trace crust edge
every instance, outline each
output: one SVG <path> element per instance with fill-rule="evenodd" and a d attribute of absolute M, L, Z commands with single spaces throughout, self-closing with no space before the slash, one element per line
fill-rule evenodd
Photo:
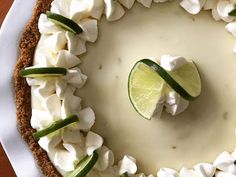
<path fill-rule="evenodd" d="M 46 152 L 39 146 L 38 142 L 34 139 L 32 135 L 35 130 L 31 127 L 30 123 L 31 115 L 31 90 L 24 78 L 20 77 L 19 72 L 22 69 L 29 66 L 33 63 L 34 52 L 38 42 L 40 38 L 40 35 L 38 27 L 38 20 L 41 13 L 44 13 L 51 8 L 50 7 L 52 0 L 37 0 L 36 4 L 34 8 L 32 16 L 24 30 L 19 44 L 19 57 L 16 64 L 14 71 L 14 76 L 13 80 L 15 92 L 16 111 L 17 123 L 18 129 L 22 137 L 28 145 L 37 163 L 40 168 L 43 175 L 47 177 L 59 177 L 61 176 L 54 166 L 51 162 Z"/>

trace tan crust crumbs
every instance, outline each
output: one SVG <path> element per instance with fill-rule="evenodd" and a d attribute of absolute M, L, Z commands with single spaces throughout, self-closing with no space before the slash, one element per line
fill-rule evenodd
<path fill-rule="evenodd" d="M 14 86 L 15 90 L 16 106 L 17 122 L 19 131 L 23 139 L 25 140 L 33 154 L 33 155 L 36 160 L 38 165 L 41 169 L 43 175 L 47 177 L 57 177 L 61 176 L 58 171 L 54 167 L 46 153 L 39 145 L 37 141 L 33 138 L 32 133 L 36 131 L 31 127 L 30 123 L 31 115 L 31 93 L 30 88 L 27 84 L 26 80 L 18 75 L 21 69 L 32 65 L 34 53 L 35 49 L 40 38 L 40 35 L 38 27 L 38 21 L 40 14 L 45 12 L 50 9 L 50 5 L 53 0 L 37 0 L 36 6 L 35 6 L 32 17 L 26 27 L 23 33 L 20 41 L 19 50 L 19 58 L 16 65 L 14 72 Z"/>

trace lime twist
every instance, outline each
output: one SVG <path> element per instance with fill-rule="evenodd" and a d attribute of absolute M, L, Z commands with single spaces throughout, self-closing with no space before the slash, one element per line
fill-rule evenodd
<path fill-rule="evenodd" d="M 196 66 L 191 60 L 176 70 L 174 71 L 167 71 L 154 61 L 148 59 L 144 59 L 137 62 L 132 69 L 129 76 L 128 83 L 128 92 L 130 100 L 133 106 L 138 113 L 142 116 L 147 119 L 151 119 L 155 112 L 157 104 L 159 103 L 164 93 L 164 85 L 167 84 L 182 97 L 187 100 L 193 100 L 199 96 L 201 92 L 201 80 Z"/>

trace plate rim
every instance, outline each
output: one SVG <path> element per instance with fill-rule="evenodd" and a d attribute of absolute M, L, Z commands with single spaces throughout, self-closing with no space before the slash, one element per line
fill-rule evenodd
<path fill-rule="evenodd" d="M 30 0 L 24 1 L 18 0 L 14 0 L 14 1 L 11 7 L 2 24 L 0 31 L 0 72 L 0 98 L 0 119 L 2 122 L 0 125 L 0 141 L 5 152 L 17 176 L 22 177 L 38 177 L 42 176 L 41 172 L 40 172 L 34 159 L 32 154 L 27 145 L 21 137 L 17 129 L 16 112 L 14 93 L 13 84 L 13 71 L 17 60 L 18 54 L 18 47 L 22 32 L 32 15 L 32 10 L 35 5 L 37 0 Z"/>

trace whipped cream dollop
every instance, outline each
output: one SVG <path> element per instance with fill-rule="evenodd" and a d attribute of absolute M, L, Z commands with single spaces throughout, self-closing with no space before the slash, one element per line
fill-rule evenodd
<path fill-rule="evenodd" d="M 199 163 L 192 169 L 182 168 L 179 173 L 176 171 L 172 169 L 167 168 L 163 168 L 158 171 L 157 176 L 160 177 L 213 177 L 216 171 L 216 169 L 212 164 L 206 163 Z"/>
<path fill-rule="evenodd" d="M 97 163 L 96 163 L 94 168 L 99 171 L 101 172 L 107 170 L 107 169 L 112 167 L 114 164 L 114 155 L 112 151 L 105 146 L 103 146 L 97 151 L 99 156 Z"/>
<path fill-rule="evenodd" d="M 86 139 L 85 144 L 86 151 L 88 155 L 92 155 L 94 151 L 101 147 L 103 143 L 103 138 L 99 135 L 95 133 L 91 132 L 88 132 Z"/>
<path fill-rule="evenodd" d="M 228 23 L 225 27 L 226 31 L 230 32 L 236 39 L 236 22 L 232 22 Z M 236 53 L 236 44 L 233 49 L 233 52 Z"/>
<path fill-rule="evenodd" d="M 232 174 L 220 171 L 217 171 L 215 175 L 215 177 L 236 177 L 236 175 L 234 174 Z"/>
<path fill-rule="evenodd" d="M 226 0 L 220 0 L 217 5 L 217 11 L 220 18 L 226 22 L 231 22 L 233 19 L 233 17 L 229 16 L 228 13 L 233 10 L 235 6 L 234 3 L 231 2 Z"/>
<path fill-rule="evenodd" d="M 232 22 L 228 23 L 225 27 L 225 28 L 228 32 L 232 33 L 232 34 L 236 39 L 236 22 Z"/>
<path fill-rule="evenodd" d="M 215 20 L 217 21 L 221 19 L 217 10 L 217 5 L 218 1 L 212 0 L 206 0 L 206 1 L 203 8 L 205 9 L 203 10 L 211 10 L 212 16 L 214 19 Z"/>
<path fill-rule="evenodd" d="M 125 173 L 129 174 L 131 175 L 136 173 L 137 171 L 136 159 L 135 159 L 131 156 L 125 155 L 127 156 L 124 156 L 122 160 L 118 162 L 119 175 L 121 175 Z"/>
<path fill-rule="evenodd" d="M 119 0 L 119 1 L 122 5 L 128 9 L 130 9 L 134 4 L 135 0 Z"/>
<path fill-rule="evenodd" d="M 170 71 L 174 71 L 181 67 L 182 66 L 187 63 L 187 60 L 183 57 L 179 56 L 163 55 L 162 57 L 161 55 L 160 64 L 165 70 Z"/>
<path fill-rule="evenodd" d="M 213 164 L 216 168 L 222 171 L 222 172 L 236 175 L 236 164 L 235 166 L 236 158 L 236 151 L 235 151 L 232 153 L 231 154 L 225 151 L 226 152 L 221 153 L 216 159 Z"/>
<path fill-rule="evenodd" d="M 88 136 L 83 137 L 85 136 L 79 132 L 81 131 L 77 128 L 72 126 L 68 126 L 65 130 L 62 130 L 58 133 L 51 134 L 42 138 L 40 138 L 39 143 L 40 146 L 46 151 L 47 151 L 49 156 L 52 161 L 62 174 L 66 174 L 68 172 L 73 171 L 78 163 L 83 157 L 87 155 L 86 148 L 87 139 L 90 138 L 91 134 L 94 136 L 100 136 L 93 132 L 89 131 L 87 135 Z M 92 149 L 91 153 L 92 152 L 102 147 L 102 146 L 101 142 L 95 141 L 93 143 Z M 105 160 L 99 162 L 103 166 L 104 166 L 108 163 L 105 158 Z"/>
<path fill-rule="evenodd" d="M 142 173 L 134 175 L 134 177 L 155 177 L 151 174 L 146 176 L 144 173 Z"/>
<path fill-rule="evenodd" d="M 118 177 L 123 174 L 125 173 L 129 175 L 127 176 L 140 177 L 147 177 L 143 174 L 139 174 L 133 175 L 136 173 L 137 169 L 136 161 L 133 157 L 129 156 L 124 156 L 123 159 L 118 162 L 118 166 L 114 165 L 114 158 L 113 154 L 107 147 L 103 146 L 100 150 L 97 151 L 99 155 L 99 159 L 94 168 L 87 176 L 90 177 Z M 155 177 L 153 176 L 149 175 L 148 177 Z M 101 167 L 101 160 L 103 164 Z M 102 166 L 102 170 L 101 168 Z"/>
<path fill-rule="evenodd" d="M 178 175 L 178 174 L 175 170 L 168 168 L 162 168 L 158 171 L 157 176 L 160 177 L 177 177 Z"/>
<path fill-rule="evenodd" d="M 166 96 L 166 100 L 164 104 L 165 106 L 165 110 L 172 115 L 176 115 L 183 112 L 185 110 L 186 110 L 189 105 L 189 101 L 186 100 L 176 92 L 172 90 L 171 92 L 169 87 L 168 89 L 167 87 Z"/>
<path fill-rule="evenodd" d="M 79 21 L 78 24 L 83 30 L 82 34 L 76 35 L 74 34 L 56 26 L 49 21 L 44 13 L 40 15 L 38 27 L 41 34 L 46 35 L 40 39 L 42 39 L 46 40 L 45 41 L 43 46 L 52 51 L 56 53 L 62 50 L 67 46 L 70 53 L 76 55 L 80 55 L 86 52 L 86 42 L 95 42 L 97 39 L 98 33 L 97 24 L 97 20 L 89 18 L 84 18 Z M 43 54 L 46 50 L 42 50 Z"/>
<path fill-rule="evenodd" d="M 153 2 L 157 3 L 161 3 L 169 1 L 167 0 L 153 0 Z"/>
<path fill-rule="evenodd" d="M 76 21 L 78 21 L 82 19 L 87 17 L 91 17 L 96 19 L 100 19 L 102 15 L 104 8 L 104 1 L 102 0 L 79 0 L 81 1 L 76 0 L 72 0 L 70 6 L 70 11 L 69 9 L 70 17 L 70 18 Z"/>
<path fill-rule="evenodd" d="M 196 14 L 200 12 L 202 8 L 206 1 L 207 0 L 183 0 L 180 4 L 188 13 L 192 14 Z"/>
<path fill-rule="evenodd" d="M 213 177 L 215 173 L 216 169 L 215 168 L 212 164 L 204 163 L 202 163 L 197 165 L 193 168 L 195 169 L 191 169 L 183 168 L 180 170 L 179 177 Z"/>
<path fill-rule="evenodd" d="M 207 163 L 202 163 L 198 164 L 195 166 L 194 167 L 195 172 L 197 176 L 198 177 L 213 177 L 216 171 L 216 167 L 211 164 Z"/>
<path fill-rule="evenodd" d="M 32 94 L 39 99 L 41 106 L 41 107 L 33 109 L 33 111 L 36 109 L 42 109 L 42 108 L 50 114 L 54 119 L 54 120 L 58 120 L 58 118 L 65 118 L 72 114 L 78 114 L 81 109 L 81 98 L 77 96 L 74 94 L 76 87 L 83 85 L 86 81 L 82 79 L 81 75 L 77 73 L 77 76 L 73 77 L 67 81 L 64 78 L 49 81 L 45 81 L 38 85 L 33 85 L 34 89 L 32 90 Z M 33 116 L 37 114 L 32 114 L 32 121 L 38 119 Z M 32 82 L 31 79 L 27 79 L 29 84 L 30 82 L 32 87 Z M 42 115 L 44 111 L 36 112 L 41 115 Z M 64 84 L 57 84 L 61 82 Z M 33 124 L 31 120 L 32 125 L 33 127 Z"/>
<path fill-rule="evenodd" d="M 105 11 L 106 17 L 108 21 L 115 21 L 119 19 L 124 16 L 125 12 L 125 11 L 121 4 L 116 0 L 115 1 L 113 0 L 104 0 L 105 4 Z"/>
<path fill-rule="evenodd" d="M 165 83 L 161 99 L 159 101 L 157 104 L 155 112 L 155 116 L 159 118 L 161 114 L 164 107 L 166 111 L 172 115 L 176 115 L 179 114 L 185 110 L 186 110 L 189 104 L 189 101 L 188 101 L 183 98 L 176 92 L 166 83 Z M 160 64 L 165 70 L 170 71 L 174 71 L 181 67 L 182 66 L 187 63 L 187 60 L 184 58 L 180 56 L 163 55 L 160 60 Z"/>
<path fill-rule="evenodd" d="M 165 110 L 172 115 L 176 115 L 182 112 L 187 109 L 188 106 L 190 102 L 181 97 L 178 93 L 173 90 L 168 86 L 166 86 L 165 95 L 165 100 L 164 105 L 166 109 Z M 160 64 L 165 70 L 170 71 L 174 71 L 181 67 L 182 66 L 187 63 L 187 60 L 184 58 L 180 56 L 163 55 L 160 60 Z"/>
<path fill-rule="evenodd" d="M 142 4 L 142 5 L 148 8 L 150 8 L 152 3 L 152 0 L 138 0 L 136 1 Z"/>
<path fill-rule="evenodd" d="M 179 173 L 179 177 L 197 177 L 195 171 L 192 169 L 182 168 Z"/>
<path fill-rule="evenodd" d="M 197 14 L 201 11 L 202 7 L 204 10 L 210 10 L 212 11 L 212 15 L 215 20 L 223 20 L 226 22 L 231 22 L 233 19 L 233 17 L 229 16 L 228 13 L 234 9 L 234 4 L 232 1 L 226 0 L 218 0 L 220 1 L 214 0 L 183 0 L 180 4 L 188 13 L 193 14 Z"/>
<path fill-rule="evenodd" d="M 52 161 L 56 166 L 62 174 L 66 174 L 68 172 L 73 171 L 80 160 L 86 155 L 90 155 L 96 150 L 98 150 L 99 157 L 98 162 L 95 168 L 104 171 L 114 163 L 114 158 L 112 153 L 106 146 L 102 147 L 103 139 L 97 134 L 93 132 L 89 131 L 86 136 L 81 133 L 79 127 L 75 125 L 71 126 L 68 126 L 66 129 L 62 130 L 58 133 L 54 133 L 39 139 L 39 144 L 44 150 L 48 152 L 48 154 Z M 62 144 L 59 146 L 57 145 Z"/>

